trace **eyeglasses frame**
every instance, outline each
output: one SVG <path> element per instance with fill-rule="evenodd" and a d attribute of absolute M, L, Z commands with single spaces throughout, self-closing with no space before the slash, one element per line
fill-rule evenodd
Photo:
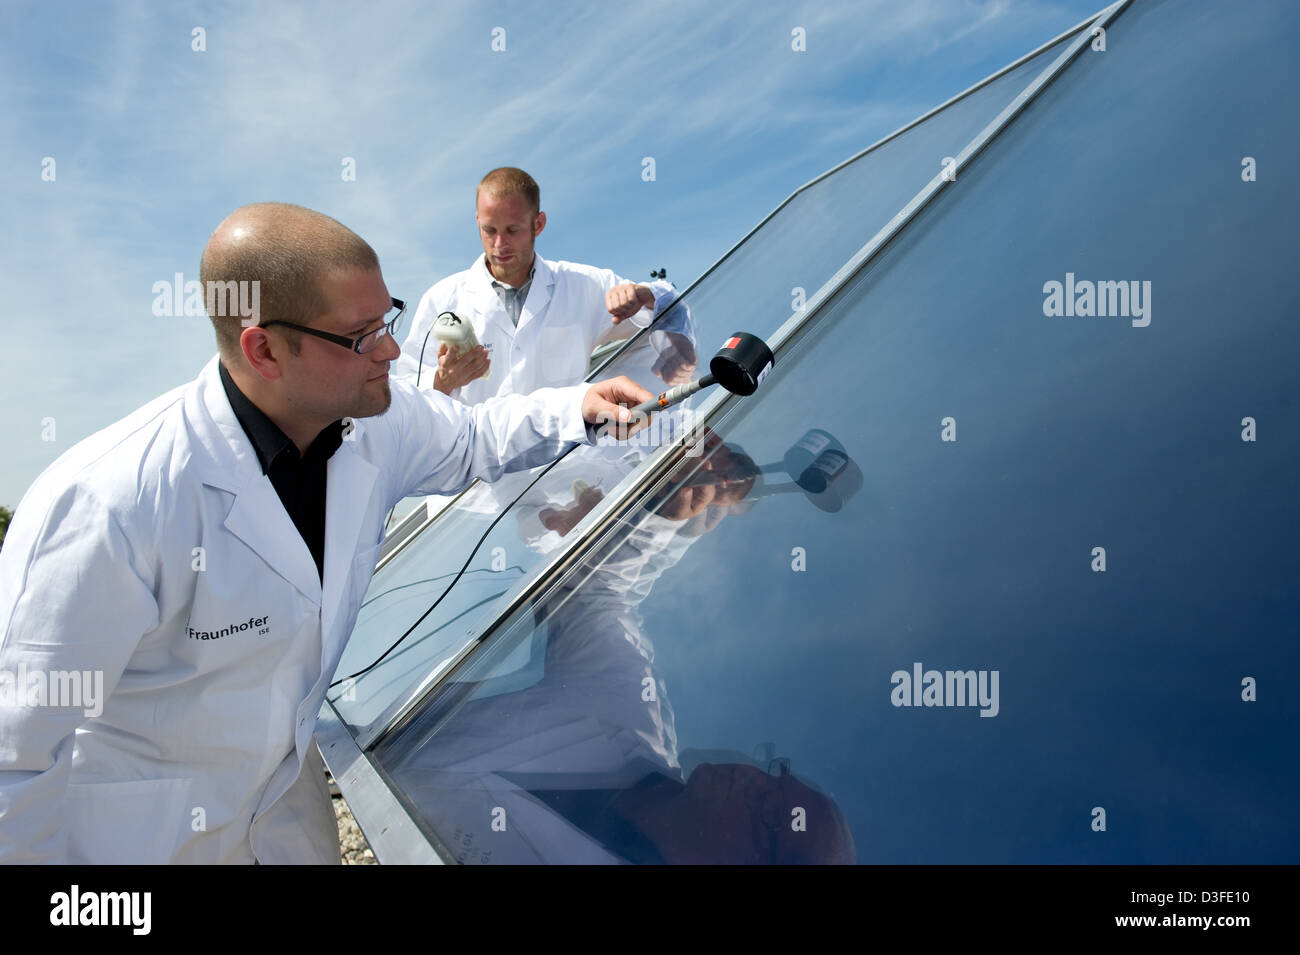
<path fill-rule="evenodd" d="M 353 339 L 283 320 L 273 320 L 259 325 L 260 329 L 278 325 L 293 328 L 310 335 L 348 348 L 358 355 L 365 354 L 377 347 L 384 334 L 392 334 L 393 330 L 406 313 L 407 303 L 394 297 L 391 301 L 393 306 L 399 310 L 397 315 L 379 328 Z M 375 335 L 376 345 L 361 351 L 361 343 Z"/>

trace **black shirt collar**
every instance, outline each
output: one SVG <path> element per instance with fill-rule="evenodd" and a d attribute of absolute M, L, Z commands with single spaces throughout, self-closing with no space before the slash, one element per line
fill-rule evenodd
<path fill-rule="evenodd" d="M 279 457 L 287 452 L 290 460 L 296 461 L 298 457 L 296 446 L 271 419 L 239 390 L 223 363 L 219 362 L 219 373 L 223 387 L 236 417 L 253 446 L 264 473 L 268 475 Z M 308 449 L 306 457 L 317 457 L 328 460 L 342 443 L 343 422 L 340 418 L 321 431 Z"/>

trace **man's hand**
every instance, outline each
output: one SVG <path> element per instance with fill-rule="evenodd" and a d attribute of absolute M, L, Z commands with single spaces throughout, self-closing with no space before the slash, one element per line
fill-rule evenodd
<path fill-rule="evenodd" d="M 697 364 L 697 357 L 695 349 L 689 338 L 674 332 L 665 333 L 667 345 L 656 360 L 651 370 L 669 385 L 675 386 L 689 382 Z"/>
<path fill-rule="evenodd" d="M 616 324 L 636 313 L 644 307 L 654 308 L 655 300 L 653 292 L 647 286 L 630 283 L 614 286 L 606 295 L 606 310 L 613 316 L 612 323 Z"/>
<path fill-rule="evenodd" d="M 437 354 L 438 366 L 434 376 L 434 388 L 448 395 L 454 390 L 477 379 L 486 373 L 490 365 L 489 355 L 483 346 L 467 350 L 458 356 L 453 354 L 448 344 L 442 343 Z"/>
<path fill-rule="evenodd" d="M 582 409 L 584 420 L 590 424 L 605 424 L 605 432 L 612 431 L 619 440 L 624 440 L 649 425 L 649 416 L 643 415 L 633 422 L 629 408 L 655 397 L 652 393 L 624 376 L 593 383 L 583 398 Z"/>

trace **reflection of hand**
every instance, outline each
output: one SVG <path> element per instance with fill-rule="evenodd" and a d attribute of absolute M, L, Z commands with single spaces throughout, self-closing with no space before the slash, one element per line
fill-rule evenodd
<path fill-rule="evenodd" d="M 690 339 L 678 333 L 668 332 L 666 336 L 668 344 L 664 351 L 659 355 L 652 368 L 652 372 L 670 385 L 677 385 L 689 382 L 697 364 L 697 357 L 695 349 Z"/>
<path fill-rule="evenodd" d="M 579 480 L 573 484 L 574 500 L 573 505 L 563 508 L 544 507 L 539 513 L 539 518 L 543 526 L 564 536 L 575 527 L 592 508 L 604 498 L 604 492 L 598 488 L 594 488 Z"/>
<path fill-rule="evenodd" d="M 713 468 L 718 473 L 719 483 L 715 503 L 725 506 L 729 506 L 740 502 L 752 491 L 759 474 L 759 469 L 750 457 L 731 445 L 722 444 L 712 456 Z"/>
<path fill-rule="evenodd" d="M 658 515 L 673 521 L 684 521 L 697 515 L 706 509 L 716 496 L 716 487 L 711 484 L 702 484 L 698 485 L 684 484 L 675 491 L 656 508 Z M 708 469 L 710 465 L 706 463 L 703 468 Z"/>
<path fill-rule="evenodd" d="M 438 349 L 438 366 L 434 376 L 434 388 L 449 395 L 452 391 L 477 379 L 487 372 L 490 365 L 487 350 L 482 346 L 456 353 L 444 342 Z"/>
<path fill-rule="evenodd" d="M 704 460 L 692 458 L 680 465 L 669 477 L 670 485 L 679 484 L 672 492 L 650 506 L 658 515 L 674 521 L 686 521 L 712 507 L 711 517 L 698 532 L 710 531 L 725 515 L 726 509 L 742 501 L 753 488 L 759 472 L 757 467 L 747 455 L 725 444 L 715 432 L 708 430 L 703 437 Z"/>
<path fill-rule="evenodd" d="M 615 325 L 646 307 L 653 308 L 655 303 L 654 294 L 647 286 L 630 283 L 614 286 L 606 295 L 606 310 L 613 316 L 612 321 Z"/>

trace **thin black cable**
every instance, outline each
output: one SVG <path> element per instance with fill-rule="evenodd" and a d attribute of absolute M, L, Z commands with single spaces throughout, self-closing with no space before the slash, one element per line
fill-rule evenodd
<path fill-rule="evenodd" d="M 538 481 L 580 445 L 575 443 L 544 468 L 497 516 L 482 534 L 452 581 L 437 599 L 380 657 L 363 669 L 330 684 L 328 690 L 345 681 L 354 679 L 364 674 L 375 667 L 397 648 L 442 601 L 465 573 L 478 550 L 496 525 Z"/>
<path fill-rule="evenodd" d="M 432 323 L 424 338 L 420 352 L 417 368 L 417 373 L 415 385 L 418 390 L 423 364 L 423 359 L 428 339 L 433 330 Z"/>
<path fill-rule="evenodd" d="M 450 572 L 433 577 L 420 579 L 394 587 L 377 594 L 363 602 L 359 609 L 363 609 L 372 602 L 400 590 L 433 582 L 452 575 L 456 572 Z M 506 570 L 519 570 L 522 574 L 524 570 L 521 565 L 511 565 L 500 571 L 491 571 L 495 573 L 500 573 Z M 490 568 L 481 568 L 478 570 L 490 570 Z"/>
<path fill-rule="evenodd" d="M 453 625 L 459 620 L 484 605 L 494 601 L 508 592 L 508 588 L 484 598 L 466 608 L 433 629 L 425 637 L 430 637 L 442 630 Z M 412 647 L 403 649 L 394 656 L 395 660 L 403 653 L 417 649 L 419 645 L 418 641 Z M 338 698 L 331 698 L 327 697 L 331 702 L 335 702 Z M 335 684 L 331 684 L 331 687 L 326 689 L 332 689 Z M 350 678 L 343 678 L 344 682 Z"/>
<path fill-rule="evenodd" d="M 360 671 L 331 683 L 327 689 L 331 689 L 346 680 L 350 680 L 362 675 L 375 667 L 400 645 L 441 602 L 464 574 L 477 551 L 499 521 L 535 484 L 579 445 L 574 444 L 543 469 L 493 521 L 480 537 L 455 578 L 437 599 L 406 632 L 376 660 Z M 423 339 L 417 366 L 416 386 L 418 390 L 423 364 L 423 358 L 429 337 L 433 330 L 432 324 Z M 392 511 L 388 517 L 391 522 Z"/>
<path fill-rule="evenodd" d="M 433 330 L 432 323 L 423 340 L 419 356 L 415 386 L 418 390 L 422 373 L 423 363 L 423 359 L 428 339 Z M 395 504 L 391 510 L 385 523 L 386 530 L 391 524 L 397 505 Z"/>

